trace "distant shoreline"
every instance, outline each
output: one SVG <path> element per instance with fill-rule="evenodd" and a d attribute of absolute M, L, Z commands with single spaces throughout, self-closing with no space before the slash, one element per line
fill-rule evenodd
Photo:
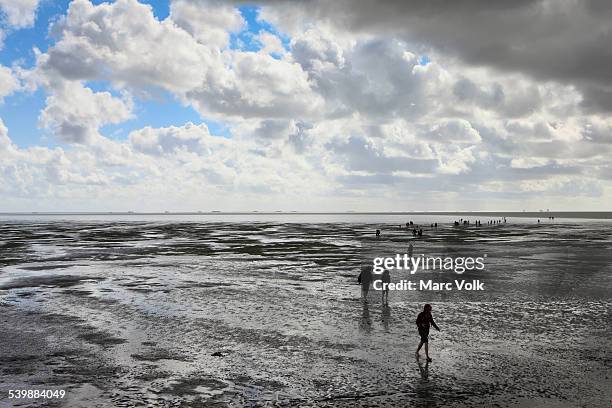
<path fill-rule="evenodd" d="M 0 212 L 0 216 L 59 216 L 82 215 L 110 215 L 135 216 L 150 215 L 154 216 L 159 215 L 229 215 L 357 215 L 402 215 L 406 216 L 415 215 L 450 216 L 491 217 L 524 218 L 534 218 L 547 219 L 548 217 L 563 218 L 594 219 L 612 219 L 612 211 L 534 211 L 425 211 L 369 212 L 346 211 L 344 212 L 312 212 L 290 211 L 232 211 L 228 212 L 216 211 L 172 212 L 129 212 Z"/>

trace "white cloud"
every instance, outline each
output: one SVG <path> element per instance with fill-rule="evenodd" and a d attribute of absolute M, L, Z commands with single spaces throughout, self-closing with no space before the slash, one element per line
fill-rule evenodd
<path fill-rule="evenodd" d="M 20 89 L 20 84 L 18 80 L 15 76 L 10 68 L 0 65 L 0 102 L 5 97 Z"/>
<path fill-rule="evenodd" d="M 39 57 L 38 68 L 44 77 L 56 75 L 64 79 L 75 80 L 109 79 L 119 86 L 142 87 L 159 87 L 180 93 L 197 86 L 206 76 L 209 69 L 215 65 L 221 63 L 219 53 L 213 49 L 199 43 L 187 32 L 179 27 L 171 20 L 158 21 L 154 16 L 150 6 L 141 4 L 134 0 L 120 0 L 112 4 L 106 3 L 95 5 L 86 0 L 75 0 L 70 5 L 67 15 L 53 25 L 52 32 L 58 40 L 45 54 Z"/>
<path fill-rule="evenodd" d="M 69 143 L 89 143 L 99 137 L 98 130 L 102 125 L 119 123 L 131 117 L 131 101 L 127 98 L 121 99 L 113 96 L 108 92 L 95 92 L 76 81 L 65 81 L 56 84 L 47 98 L 45 107 L 40 116 L 40 124 L 44 127 L 51 129 L 59 140 Z"/>
<path fill-rule="evenodd" d="M 317 115 L 320 111 L 324 102 L 320 95 L 313 92 L 307 75 L 298 64 L 285 60 L 278 60 L 264 53 L 242 52 L 232 52 L 228 53 L 231 60 L 230 65 L 225 69 L 210 76 L 208 81 L 186 93 L 186 97 L 201 113 L 213 115 L 218 114 L 232 118 L 247 118 L 258 117 L 271 118 L 299 116 L 307 117 Z"/>
<path fill-rule="evenodd" d="M 8 25 L 17 28 L 23 28 L 33 26 L 36 16 L 36 12 L 39 4 L 39 0 L 0 0 L 0 8 L 4 14 Z"/>
<path fill-rule="evenodd" d="M 229 42 L 229 33 L 239 31 L 244 27 L 245 22 L 239 11 L 230 4 L 217 0 L 172 0 L 170 7 L 170 17 L 175 23 L 193 36 L 198 41 L 204 44 L 212 47 L 223 48 L 227 46 Z"/>
<path fill-rule="evenodd" d="M 131 145 L 135 150 L 146 154 L 155 155 L 165 155 L 175 153 L 182 151 L 187 152 L 196 153 L 203 156 L 213 156 L 217 149 L 228 145 L 230 142 L 226 139 L 211 136 L 209 132 L 208 128 L 205 124 L 195 125 L 189 123 L 184 126 L 178 127 L 171 127 L 159 129 L 148 127 L 132 132 L 129 136 L 129 140 Z"/>
<path fill-rule="evenodd" d="M 6 151 L 10 148 L 12 147 L 12 143 L 8 135 L 8 130 L 3 121 L 0 118 L 0 152 Z"/>
<path fill-rule="evenodd" d="M 257 39 L 262 45 L 261 52 L 267 54 L 274 54 L 281 55 L 285 54 L 285 49 L 280 38 L 272 33 L 265 31 L 261 31 L 257 37 Z"/>
<path fill-rule="evenodd" d="M 548 159 L 540 158 L 516 158 L 511 160 L 511 168 L 521 168 L 525 169 L 539 167 L 546 165 L 549 161 Z"/>
<path fill-rule="evenodd" d="M 435 142 L 442 143 L 466 143 L 472 145 L 476 145 L 480 143 L 481 139 L 480 135 L 477 130 L 473 128 L 469 121 L 461 119 L 452 119 L 450 120 L 445 120 L 428 125 L 420 134 L 421 138 Z"/>
<path fill-rule="evenodd" d="M 47 104 L 40 116 L 40 124 L 52 131 L 60 142 L 73 144 L 68 149 L 21 149 L 11 142 L 6 131 L 0 126 L 0 173 L 7 184 L 3 199 L 14 195 L 87 203 L 88 196 L 113 205 L 134 201 L 175 209 L 220 208 L 252 209 L 257 205 L 301 208 L 320 205 L 330 209 L 379 208 L 380 198 L 402 210 L 406 197 L 418 197 L 421 208 L 447 209 L 469 196 L 476 207 L 480 196 L 487 205 L 503 195 L 508 208 L 543 194 L 561 204 L 568 190 L 584 198 L 585 206 L 602 204 L 611 193 L 609 156 L 612 152 L 610 117 L 583 111 L 581 94 L 574 86 L 534 80 L 520 73 L 509 74 L 486 67 L 473 67 L 387 31 L 353 32 L 324 19 L 311 20 L 301 7 L 288 3 L 265 6 L 260 16 L 291 35 L 288 51 L 278 36 L 263 30 L 253 39 L 263 45 L 259 53 L 229 48 L 229 36 L 246 25 L 238 10 L 227 2 L 178 0 L 171 3 L 170 16 L 160 22 L 149 7 L 132 0 L 94 5 L 86 0 L 74 0 L 67 14 L 52 26 L 53 43 L 38 55 L 33 70 L 0 68 L 0 97 L 20 89 L 13 70 L 32 88 L 41 87 L 47 94 Z M 122 123 L 138 111 L 132 105 L 162 89 L 182 103 L 194 107 L 204 119 L 220 120 L 232 131 L 229 138 L 212 135 L 205 124 L 181 124 L 160 128 L 148 126 L 132 131 L 126 141 L 113 141 L 99 135 L 102 125 Z M 86 85 L 93 80 L 105 80 L 110 92 L 95 91 Z M 444 191 L 445 201 L 432 193 Z"/>
<path fill-rule="evenodd" d="M 285 117 L 298 114 L 311 115 L 321 108 L 322 100 L 312 89 L 307 75 L 298 64 L 284 59 L 275 59 L 263 52 L 258 53 L 223 50 L 224 42 L 218 38 L 222 34 L 205 29 L 212 24 L 218 30 L 226 19 L 230 25 L 224 32 L 225 37 L 239 26 L 237 11 L 220 2 L 207 2 L 208 10 L 200 9 L 200 14 L 188 12 L 195 6 L 188 2 L 178 2 L 172 5 L 174 14 L 162 21 L 156 19 L 150 7 L 133 0 L 120 0 L 112 4 L 93 5 L 88 0 L 76 0 L 70 5 L 67 15 L 52 27 L 52 31 L 58 40 L 47 52 L 38 56 L 37 67 L 30 75 L 35 83 L 46 84 L 57 80 L 109 80 L 118 88 L 124 88 L 137 92 L 160 88 L 171 92 L 186 103 L 191 104 L 204 115 L 222 117 Z M 216 38 L 208 41 L 194 27 L 198 27 Z M 186 29 L 188 16 L 193 26 Z"/>
<path fill-rule="evenodd" d="M 345 63 L 342 46 L 336 42 L 332 33 L 312 28 L 310 28 L 292 39 L 291 44 L 291 56 L 308 72 L 313 72 L 318 73 L 326 69 L 335 68 L 343 68 Z"/>

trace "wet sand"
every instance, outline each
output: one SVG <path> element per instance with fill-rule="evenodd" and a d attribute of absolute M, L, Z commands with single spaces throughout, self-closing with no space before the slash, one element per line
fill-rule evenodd
<path fill-rule="evenodd" d="M 452 227 L 446 224 L 414 241 L 415 254 L 487 256 L 486 271 L 461 275 L 462 279 L 480 278 L 488 286 L 484 292 L 391 292 L 389 308 L 380 305 L 379 293 L 370 290 L 370 303 L 361 303 L 356 278 L 363 253 L 373 247 L 394 250 L 405 247 L 411 237 L 393 225 L 382 226 L 383 238 L 373 242 L 372 232 L 381 225 L 354 224 L 107 222 L 24 222 L 0 224 L 0 407 L 9 406 L 378 406 L 609 406 L 611 349 L 612 232 L 598 223 Z M 431 302 L 441 332 L 431 332 L 432 364 L 418 363 L 413 356 L 419 338 L 413 322 L 424 302 Z M 8 389 L 30 389 L 66 389 L 64 400 L 6 400 Z M 396 272 L 391 279 L 411 278 Z M 457 278 L 436 273 L 435 279 Z"/>

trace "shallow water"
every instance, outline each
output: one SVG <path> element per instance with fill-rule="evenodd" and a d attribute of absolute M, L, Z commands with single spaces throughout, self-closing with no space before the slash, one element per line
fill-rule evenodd
<path fill-rule="evenodd" d="M 611 339 L 612 233 L 606 222 L 515 222 L 492 226 L 455 227 L 440 220 L 418 220 L 441 223 L 437 229 L 426 228 L 423 238 L 413 239 L 398 223 L 316 222 L 214 222 L 163 220 L 12 220 L 0 224 L 0 300 L 3 360 L 0 370 L 0 393 L 13 388 L 42 388 L 46 385 L 67 389 L 66 401 L 23 401 L 24 405 L 121 406 L 152 404 L 163 406 L 213 404 L 236 406 L 269 404 L 311 406 L 397 405 L 450 406 L 480 405 L 521 406 L 537 399 L 541 406 L 606 405 L 612 396 L 609 389 Z M 417 256 L 486 256 L 486 270 L 458 274 L 438 271 L 392 272 L 392 279 L 482 280 L 485 291 L 391 292 L 388 308 L 381 305 L 379 292 L 370 290 L 369 303 L 360 302 L 356 278 L 365 255 L 404 252 L 411 241 Z M 431 333 L 432 364 L 417 363 L 413 355 L 418 338 L 413 321 L 425 301 L 434 305 L 434 317 L 443 331 Z M 375 228 L 383 229 L 381 239 L 373 237 Z"/>

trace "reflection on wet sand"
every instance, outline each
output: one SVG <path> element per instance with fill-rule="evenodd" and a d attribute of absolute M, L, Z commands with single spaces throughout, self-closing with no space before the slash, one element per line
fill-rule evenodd
<path fill-rule="evenodd" d="M 415 382 L 415 390 L 416 400 L 415 402 L 417 406 L 428 406 L 435 405 L 436 401 L 433 393 L 434 383 L 429 381 L 429 362 L 425 362 L 425 364 L 417 360 L 418 367 L 420 376 Z"/>
<path fill-rule="evenodd" d="M 372 322 L 369 309 L 369 304 L 366 302 L 362 302 L 362 310 L 361 317 L 359 321 L 359 328 L 360 332 L 362 332 L 366 334 L 369 334 L 372 330 Z"/>
<path fill-rule="evenodd" d="M 427 360 L 424 365 L 420 360 L 416 359 L 418 365 L 421 377 L 421 381 L 422 379 L 424 383 L 428 381 L 429 373 L 429 364 L 430 364 Z"/>
<path fill-rule="evenodd" d="M 382 308 L 382 316 L 381 320 L 383 325 L 384 331 L 389 334 L 389 326 L 391 318 L 391 307 L 387 305 L 383 305 Z"/>

